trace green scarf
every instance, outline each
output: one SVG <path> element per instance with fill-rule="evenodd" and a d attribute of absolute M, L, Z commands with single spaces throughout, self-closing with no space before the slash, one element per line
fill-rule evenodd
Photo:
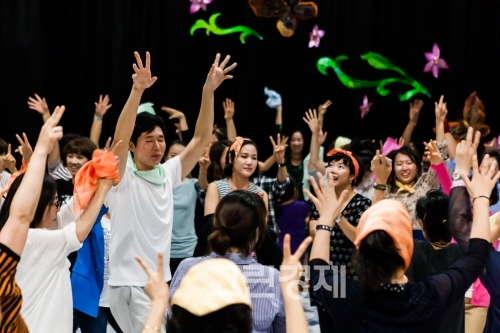
<path fill-rule="evenodd" d="M 130 152 L 129 152 L 128 156 L 127 165 L 127 169 L 135 175 L 149 183 L 155 185 L 161 185 L 165 184 L 167 180 L 167 176 L 164 168 L 160 164 L 156 166 L 154 170 L 145 170 L 147 171 L 138 170 Z"/>

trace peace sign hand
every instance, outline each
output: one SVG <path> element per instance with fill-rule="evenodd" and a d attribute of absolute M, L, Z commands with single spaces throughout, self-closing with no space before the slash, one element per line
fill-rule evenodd
<path fill-rule="evenodd" d="M 285 164 L 284 157 L 286 145 L 286 140 L 288 140 L 288 138 L 281 140 L 281 137 L 279 133 L 277 136 L 277 142 L 276 144 L 272 136 L 270 136 L 270 139 L 273 146 L 273 153 L 275 160 L 278 164 Z"/>
<path fill-rule="evenodd" d="M 33 153 L 33 150 L 31 146 L 25 133 L 23 133 L 23 139 L 18 135 L 16 133 L 16 137 L 20 145 L 16 151 L 14 152 L 17 152 L 22 155 L 26 163 L 30 163 L 29 162 Z"/>
<path fill-rule="evenodd" d="M 61 139 L 63 135 L 63 131 L 62 126 L 57 126 L 65 110 L 65 106 L 58 107 L 57 106 L 52 115 L 50 116 L 41 129 L 37 143 L 36 143 L 34 152 L 44 155 L 48 155 L 52 150 L 56 142 Z"/>
<path fill-rule="evenodd" d="M 290 242 L 291 238 L 289 234 L 286 234 L 284 239 L 283 248 L 283 259 L 282 263 L 280 267 L 280 282 L 286 284 L 286 291 L 291 293 L 290 287 L 292 288 L 296 286 L 300 278 L 300 274 L 302 267 L 301 258 L 307 249 L 309 245 L 312 241 L 312 237 L 308 237 L 302 242 L 293 255 L 292 256 L 291 251 Z"/>
<path fill-rule="evenodd" d="M 146 293 L 152 302 L 157 301 L 161 302 L 167 305 L 169 298 L 169 289 L 168 285 L 165 281 L 163 271 L 164 270 L 163 255 L 162 253 L 158 253 L 158 257 L 157 270 L 153 271 L 144 261 L 143 259 L 138 256 L 135 257 L 136 260 L 141 266 L 149 278 L 144 288 Z"/>
<path fill-rule="evenodd" d="M 5 168 L 9 170 L 11 173 L 15 173 L 17 171 L 16 166 L 16 161 L 12 154 L 11 153 L 11 144 L 8 144 L 8 147 L 7 152 L 5 156 L 1 157 L 4 161 Z"/>
<path fill-rule="evenodd" d="M 138 52 L 133 52 L 136 59 L 137 64 L 134 62 L 133 67 L 135 74 L 132 75 L 134 89 L 143 91 L 148 88 L 152 86 L 156 81 L 158 77 L 152 77 L 150 66 L 151 64 L 151 60 L 150 53 L 146 51 L 146 66 L 144 67 L 141 59 Z"/>
<path fill-rule="evenodd" d="M 226 68 L 226 66 L 230 59 L 228 54 L 219 66 L 220 56 L 218 52 L 215 59 L 215 60 L 208 74 L 206 82 L 204 88 L 210 91 L 215 91 L 224 80 L 228 79 L 232 79 L 234 77 L 231 75 L 226 74 L 233 69 L 238 65 L 234 63 L 230 66 Z"/>

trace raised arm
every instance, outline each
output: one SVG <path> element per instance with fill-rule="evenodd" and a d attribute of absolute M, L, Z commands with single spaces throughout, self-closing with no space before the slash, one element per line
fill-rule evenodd
<path fill-rule="evenodd" d="M 11 144 L 8 144 L 7 153 L 6 152 L 5 156 L 1 157 L 0 158 L 3 158 L 4 162 L 5 168 L 8 169 L 11 174 L 13 174 L 17 171 L 16 164 L 16 160 L 12 154 L 11 153 Z"/>
<path fill-rule="evenodd" d="M 411 141 L 412 134 L 418 122 L 419 115 L 422 107 L 424 103 L 423 102 L 422 100 L 415 100 L 414 103 L 410 103 L 409 120 L 409 122 L 405 129 L 405 130 L 402 136 L 404 142 L 410 143 Z"/>
<path fill-rule="evenodd" d="M 320 129 L 323 128 L 324 120 L 324 115 L 326 114 L 328 107 L 330 107 L 332 104 L 333 103 L 329 100 L 326 101 L 326 102 L 318 106 L 318 117 L 319 125 Z"/>
<path fill-rule="evenodd" d="M 229 141 L 233 141 L 236 139 L 237 135 L 236 129 L 233 118 L 235 110 L 234 103 L 231 99 L 227 98 L 226 97 L 226 101 L 223 101 L 224 114 L 224 118 L 226 122 L 227 134 L 228 139 Z"/>
<path fill-rule="evenodd" d="M 21 183 L 12 200 L 9 212 L 9 217 L 0 232 L 0 242 L 8 247 L 17 254 L 21 255 L 26 241 L 30 223 L 33 221 L 34 216 L 41 193 L 47 156 L 53 148 L 55 144 L 62 136 L 62 127 L 57 125 L 66 107 L 62 106 L 56 108 L 54 112 L 45 123 L 42 128 L 33 154 L 26 172 Z"/>
<path fill-rule="evenodd" d="M 209 158 L 209 150 L 211 149 L 208 149 L 204 156 L 202 156 L 198 162 L 199 166 L 198 186 L 205 191 L 207 191 L 209 185 L 207 177 L 207 172 L 209 165 L 210 167 L 211 162 Z"/>
<path fill-rule="evenodd" d="M 217 206 L 220 201 L 217 184 L 215 183 L 210 183 L 208 186 L 207 193 L 205 199 L 204 212 L 204 216 L 211 215 L 209 214 L 214 214 Z"/>
<path fill-rule="evenodd" d="M 123 142 L 116 153 L 119 160 L 123 162 L 119 164 L 120 178 L 122 178 L 125 171 L 128 151 L 128 144 L 132 135 L 135 123 L 137 112 L 143 92 L 157 81 L 157 77 L 152 77 L 150 68 L 151 60 L 149 52 L 146 52 L 146 65 L 145 67 L 137 51 L 134 53 L 137 63 L 138 64 L 133 63 L 134 74 L 132 75 L 133 85 L 128 99 L 119 117 L 115 131 L 113 142 L 114 146 L 119 140 Z"/>
<path fill-rule="evenodd" d="M 444 122 L 446 118 L 447 112 L 447 107 L 446 103 L 443 102 L 444 97 L 442 94 L 439 101 L 439 103 L 435 103 L 435 108 L 436 130 L 436 141 L 440 142 L 444 140 L 445 139 Z"/>
<path fill-rule="evenodd" d="M 429 157 L 431 164 L 431 168 L 435 171 L 443 192 L 447 195 L 449 195 L 452 184 L 452 182 L 444 164 L 441 154 L 435 142 L 431 140 L 431 143 L 423 143 L 429 151 Z"/>
<path fill-rule="evenodd" d="M 169 107 L 163 106 L 162 105 L 161 110 L 167 112 L 169 115 L 169 120 L 176 119 L 180 122 L 179 123 L 177 127 L 177 132 L 178 130 L 181 137 L 181 139 L 185 140 L 186 139 L 182 137 L 182 132 L 186 131 L 188 130 L 188 126 L 186 118 L 184 113 L 183 112 Z"/>
<path fill-rule="evenodd" d="M 95 143 L 96 146 L 99 147 L 99 139 L 101 134 L 103 117 L 112 105 L 113 104 L 109 104 L 109 98 L 106 94 L 104 98 L 100 94 L 99 101 L 95 103 L 95 111 L 90 133 L 90 140 Z"/>
<path fill-rule="evenodd" d="M 376 155 L 373 159 L 371 163 L 371 170 L 376 176 L 375 184 L 374 185 L 375 189 L 373 193 L 372 201 L 372 205 L 383 199 L 388 186 L 387 181 L 392 171 L 392 164 L 385 156 L 380 154 L 380 150 L 376 150 Z"/>
<path fill-rule="evenodd" d="M 275 123 L 276 133 L 282 134 L 283 129 L 282 124 L 282 105 L 278 105 L 280 106 L 276 107 L 276 112 Z"/>
<path fill-rule="evenodd" d="M 227 79 L 231 79 L 233 75 L 227 75 L 232 69 L 236 67 L 236 62 L 226 68 L 231 56 L 227 56 L 219 65 L 220 55 L 218 53 L 208 74 L 207 79 L 202 91 L 202 98 L 200 111 L 196 125 L 193 139 L 189 143 L 183 152 L 179 155 L 182 166 L 182 178 L 184 178 L 189 174 L 203 154 L 206 147 L 211 141 L 214 122 L 214 92 L 223 81 Z"/>
<path fill-rule="evenodd" d="M 285 155 L 286 142 L 287 138 L 284 138 L 284 140 L 281 140 L 281 136 L 279 133 L 277 136 L 277 142 L 275 142 L 271 135 L 270 139 L 273 146 L 273 155 L 274 159 L 278 165 L 278 170 L 277 179 L 280 184 L 284 184 L 288 177 L 288 173 L 285 164 L 285 158 L 284 153 Z"/>
<path fill-rule="evenodd" d="M 310 110 L 306 113 L 303 119 L 308 125 L 312 133 L 311 143 L 310 150 L 310 158 L 308 166 L 308 171 L 316 170 L 322 174 L 325 174 L 325 165 L 321 162 L 320 157 L 320 147 L 322 143 L 320 140 L 320 132 L 321 130 L 316 110 Z M 322 141 L 326 136 L 326 132 L 325 134 L 321 136 Z"/>

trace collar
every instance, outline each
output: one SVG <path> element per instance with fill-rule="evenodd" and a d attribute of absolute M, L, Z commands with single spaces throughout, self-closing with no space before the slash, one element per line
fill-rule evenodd
<path fill-rule="evenodd" d="M 239 253 L 227 253 L 223 256 L 221 256 L 214 252 L 213 252 L 208 256 L 211 258 L 223 258 L 228 259 L 234 262 L 235 264 L 240 265 L 246 265 L 250 264 L 257 263 L 251 256 L 245 256 Z"/>

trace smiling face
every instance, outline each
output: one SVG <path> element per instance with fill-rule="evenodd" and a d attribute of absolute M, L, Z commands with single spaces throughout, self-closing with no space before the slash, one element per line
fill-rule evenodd
<path fill-rule="evenodd" d="M 295 153 L 301 153 L 303 149 L 304 145 L 304 141 L 303 137 L 301 133 L 297 131 L 298 132 L 293 133 L 290 139 L 290 147 L 292 152 Z"/>
<path fill-rule="evenodd" d="M 417 175 L 417 166 L 413 160 L 407 155 L 400 153 L 396 155 L 394 163 L 394 171 L 396 179 L 405 185 L 410 184 L 416 179 Z"/>
<path fill-rule="evenodd" d="M 257 158 L 257 150 L 255 146 L 251 144 L 245 144 L 241 149 L 239 153 L 235 158 L 232 164 L 233 166 L 233 174 L 235 173 L 240 175 L 246 177 L 250 178 L 254 173 L 256 169 L 258 161 Z"/>
<path fill-rule="evenodd" d="M 330 179 L 332 179 L 336 189 L 345 189 L 352 184 L 352 180 L 354 179 L 354 175 L 350 175 L 350 170 L 348 165 L 344 164 L 344 161 L 341 159 L 337 161 L 331 161 L 328 167 L 328 175 Z"/>
<path fill-rule="evenodd" d="M 78 172 L 82 167 L 84 164 L 88 162 L 88 159 L 84 156 L 79 154 L 73 153 L 67 155 L 66 160 L 66 164 L 69 171 L 72 176 L 75 177 Z"/>
<path fill-rule="evenodd" d="M 155 127 L 154 130 L 149 133 L 144 132 L 138 137 L 136 146 L 133 142 L 129 142 L 129 149 L 134 155 L 134 162 L 139 170 L 152 170 L 161 162 L 166 149 L 166 145 L 163 132 L 159 127 Z"/>

